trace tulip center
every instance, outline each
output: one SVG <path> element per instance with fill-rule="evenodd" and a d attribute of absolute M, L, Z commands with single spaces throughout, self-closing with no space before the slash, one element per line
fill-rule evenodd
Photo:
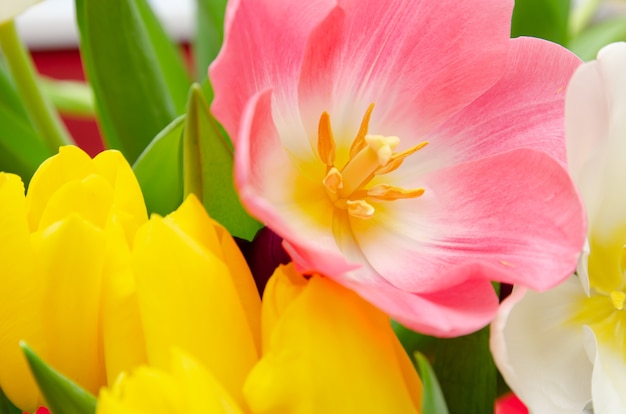
<path fill-rule="evenodd" d="M 405 159 L 427 145 L 425 141 L 405 151 L 398 153 L 394 151 L 400 142 L 399 137 L 368 134 L 369 122 L 374 105 L 370 104 L 361 123 L 359 130 L 350 147 L 348 160 L 340 170 L 335 164 L 336 146 L 331 127 L 329 114 L 325 112 L 321 115 L 318 130 L 318 152 L 322 161 L 326 166 L 326 175 L 322 181 L 329 198 L 337 208 L 346 210 L 351 216 L 363 219 L 370 219 L 376 211 L 371 201 L 393 201 L 401 199 L 417 198 L 425 192 L 424 188 L 406 189 L 385 184 L 369 185 L 373 178 L 393 171 L 400 167 Z"/>

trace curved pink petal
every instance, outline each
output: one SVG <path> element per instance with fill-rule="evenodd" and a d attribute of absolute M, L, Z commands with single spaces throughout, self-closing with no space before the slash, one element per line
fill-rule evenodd
<path fill-rule="evenodd" d="M 341 274 L 356 267 L 346 262 L 338 248 L 330 231 L 332 219 L 332 209 L 322 186 L 318 184 L 319 192 L 295 191 L 303 186 L 300 180 L 308 180 L 317 178 L 296 169 L 292 160 L 283 147 L 273 122 L 271 110 L 271 91 L 263 91 L 252 98 L 245 109 L 240 133 L 252 138 L 240 140 L 235 159 L 235 181 L 239 191 L 240 198 L 253 215 L 265 223 L 271 223 L 272 230 L 285 239 L 285 247 L 292 257 L 298 257 L 299 271 L 308 272 L 324 270 L 333 270 L 325 273 Z M 323 175 L 317 177 L 321 183 Z"/>
<path fill-rule="evenodd" d="M 393 285 L 372 268 L 356 240 L 346 220 L 335 224 L 334 233 L 341 250 L 347 259 L 361 264 L 361 267 L 351 272 L 340 274 L 327 272 L 333 279 L 351 289 L 404 325 L 414 330 L 427 334 L 445 337 L 450 337 L 472 332 L 486 325 L 493 317 L 498 308 L 498 299 L 489 280 L 479 278 L 484 272 L 479 264 L 469 263 L 443 269 L 439 276 L 451 282 L 447 290 L 415 293 L 403 290 Z M 309 262 L 309 266 L 324 265 L 319 260 Z M 299 263 L 301 257 L 293 256 L 294 262 Z M 402 267 L 408 271 L 415 271 L 410 266 Z"/>
<path fill-rule="evenodd" d="M 413 292 L 434 292 L 458 284 L 459 280 L 446 278 L 446 269 L 468 263 L 480 263 L 482 272 L 475 277 L 515 284 L 519 283 L 537 290 L 544 290 L 554 286 L 570 275 L 575 269 L 579 252 L 584 242 L 584 213 L 573 185 L 565 169 L 549 156 L 541 152 L 527 149 L 519 149 L 491 157 L 461 164 L 420 177 L 420 185 L 426 189 L 424 195 L 416 199 L 386 203 L 371 220 L 351 219 L 351 226 L 356 240 L 368 261 L 379 274 L 398 288 Z"/>
<path fill-rule="evenodd" d="M 224 43 L 221 52 L 209 69 L 209 73 L 215 92 L 212 110 L 217 119 L 222 123 L 233 139 L 237 138 L 240 121 L 244 107 L 250 98 L 260 91 L 269 87 L 273 88 L 276 95 L 297 110 L 297 80 L 300 72 L 305 45 L 310 32 L 326 15 L 335 3 L 331 0 L 322 0 L 297 2 L 286 0 L 235 0 L 229 2 L 226 15 Z"/>
<path fill-rule="evenodd" d="M 479 265 L 464 265 L 453 269 L 448 269 L 440 276 L 445 277 L 452 272 L 459 275 L 450 275 L 456 279 L 465 279 L 457 285 L 451 286 L 448 290 L 430 293 L 413 293 L 399 289 L 380 277 L 374 280 L 369 280 L 365 283 L 351 278 L 336 278 L 338 282 L 354 290 L 361 296 L 388 314 L 394 319 L 411 329 L 429 335 L 444 337 L 453 337 L 473 332 L 487 325 L 492 319 L 498 308 L 498 298 L 489 280 L 474 278 L 482 273 Z"/>
<path fill-rule="evenodd" d="M 575 69 L 580 65 L 580 59 L 563 47 L 543 40 L 532 38 L 511 39 L 507 63 L 502 76 L 493 87 L 426 137 L 430 145 L 414 156 L 422 158 L 412 163 L 413 168 L 406 168 L 403 174 L 408 175 L 439 167 L 485 157 L 518 148 L 533 148 L 546 152 L 564 164 L 565 160 L 563 109 L 567 83 Z"/>
<path fill-rule="evenodd" d="M 523 403 L 512 393 L 509 393 L 497 399 L 495 403 L 495 414 L 528 414 L 529 412 Z"/>
<path fill-rule="evenodd" d="M 497 0 L 441 0 L 437 1 L 387 0 L 372 1 L 340 0 L 335 9 L 312 33 L 307 46 L 299 88 L 299 100 L 306 131 L 315 131 L 320 114 L 325 110 L 339 119 L 339 130 L 349 130 L 348 139 L 352 137 L 365 110 L 372 103 L 376 104 L 371 123 L 372 130 L 385 129 L 376 133 L 403 136 L 410 132 L 412 139 L 419 140 L 427 132 L 488 89 L 501 75 L 507 52 L 513 2 Z"/>
<path fill-rule="evenodd" d="M 398 0 L 294 3 L 293 21 L 301 20 L 303 10 L 310 7 L 317 12 L 298 27 L 276 25 L 288 10 L 281 0 L 276 12 L 254 11 L 260 0 L 241 0 L 229 9 L 227 44 L 210 72 L 219 97 L 213 108 L 231 134 L 236 133 L 236 183 L 245 206 L 283 238 L 285 246 L 301 271 L 314 271 L 329 275 L 354 289 L 408 325 L 442 335 L 471 331 L 485 324 L 494 313 L 490 280 L 517 282 L 542 290 L 554 285 L 572 272 L 583 240 L 583 215 L 575 190 L 562 166 L 553 157 L 563 160 L 561 115 L 557 110 L 564 98 L 559 90 L 579 62 L 573 55 L 545 42 L 523 39 L 511 41 L 508 37 L 512 1 L 444 0 L 437 2 Z M 409 189 L 424 187 L 427 192 L 421 198 L 390 202 L 371 201 L 377 212 L 369 222 L 348 216 L 342 206 L 333 204 L 322 183 L 327 172 L 317 153 L 318 123 L 323 112 L 328 112 L 337 146 L 336 166 L 340 169 L 368 104 L 375 104 L 368 133 L 400 136 L 399 152 L 425 137 L 432 143 L 408 159 L 401 169 L 373 179 L 372 185 L 383 182 Z M 431 324 L 420 309 L 441 309 L 440 327 Z M 272 51 L 258 42 L 275 41 Z M 536 147 L 549 155 L 520 147 Z M 471 300 L 479 296 L 483 304 Z"/>

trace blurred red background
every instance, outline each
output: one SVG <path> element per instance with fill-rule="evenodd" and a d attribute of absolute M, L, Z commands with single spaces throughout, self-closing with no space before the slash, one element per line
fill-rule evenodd
<path fill-rule="evenodd" d="M 85 78 L 80 57 L 79 50 L 72 50 L 37 51 L 32 53 L 33 60 L 40 74 L 59 80 L 65 80 L 84 81 Z M 63 117 L 63 120 L 77 144 L 93 157 L 104 148 L 102 142 L 101 135 L 95 120 L 91 118 L 67 117 Z"/>

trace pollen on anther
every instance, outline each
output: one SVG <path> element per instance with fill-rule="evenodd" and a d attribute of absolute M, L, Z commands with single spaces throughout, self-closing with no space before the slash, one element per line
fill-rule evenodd
<path fill-rule="evenodd" d="M 399 145 L 400 141 L 399 137 L 393 136 L 371 135 L 366 135 L 365 140 L 367 144 L 377 155 L 380 166 L 385 166 L 389 162 L 393 155 L 393 150 Z"/>
<path fill-rule="evenodd" d="M 333 194 L 337 194 L 338 191 L 343 188 L 343 179 L 342 175 L 337 168 L 331 167 L 323 180 L 323 184 L 327 190 Z"/>
<path fill-rule="evenodd" d="M 350 215 L 362 219 L 369 219 L 374 215 L 375 211 L 374 207 L 365 201 L 363 200 L 347 200 L 346 202 L 347 206 L 347 210 Z"/>

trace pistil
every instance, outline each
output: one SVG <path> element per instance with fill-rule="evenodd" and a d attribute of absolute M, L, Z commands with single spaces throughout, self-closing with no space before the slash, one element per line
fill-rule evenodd
<path fill-rule="evenodd" d="M 427 145 L 425 141 L 400 153 L 393 152 L 400 142 L 399 137 L 368 134 L 370 116 L 373 109 L 373 103 L 368 108 L 361 123 L 359 130 L 350 147 L 349 160 L 340 171 L 335 165 L 336 145 L 331 126 L 329 113 L 324 112 L 320 118 L 318 129 L 318 153 L 321 161 L 326 167 L 326 174 L 322 182 L 330 199 L 337 208 L 346 210 L 351 216 L 362 219 L 368 219 L 374 216 L 375 209 L 368 200 L 381 201 L 392 201 L 420 197 L 425 192 L 424 188 L 410 189 L 405 189 L 385 184 L 380 184 L 369 188 L 365 188 L 375 176 L 385 174 L 398 169 L 405 159 Z"/>

